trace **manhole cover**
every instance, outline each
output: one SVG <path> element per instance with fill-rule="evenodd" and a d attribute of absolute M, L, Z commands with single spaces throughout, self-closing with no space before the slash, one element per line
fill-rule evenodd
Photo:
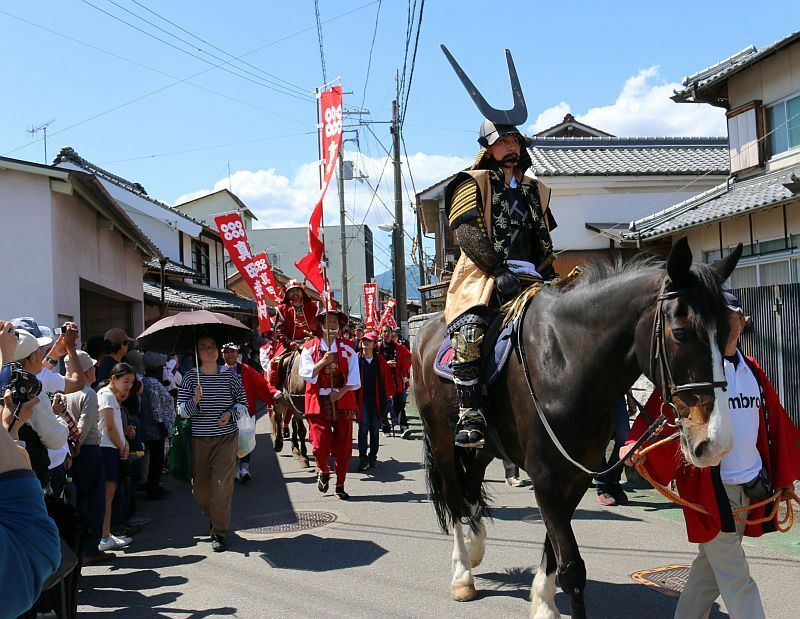
<path fill-rule="evenodd" d="M 337 515 L 331 512 L 319 511 L 297 511 L 272 514 L 249 519 L 243 524 L 245 525 L 238 530 L 243 533 L 268 534 L 280 534 L 306 530 L 329 525 L 337 520 Z"/>
<path fill-rule="evenodd" d="M 678 597 L 683 590 L 687 582 L 690 570 L 690 565 L 672 565 L 668 566 L 644 570 L 631 574 L 631 577 L 637 582 L 653 588 L 666 595 L 673 597 Z"/>

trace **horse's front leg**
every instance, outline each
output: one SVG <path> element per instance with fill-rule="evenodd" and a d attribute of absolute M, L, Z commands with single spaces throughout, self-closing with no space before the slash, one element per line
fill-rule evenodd
<path fill-rule="evenodd" d="M 531 593 L 531 610 L 530 614 L 532 619 L 558 619 L 561 615 L 555 604 L 556 586 L 556 572 L 557 566 L 555 554 L 548 534 L 545 540 L 541 562 L 533 581 Z"/>
<path fill-rule="evenodd" d="M 272 406 L 272 415 L 270 416 L 275 453 L 281 452 L 283 447 L 283 438 L 281 432 L 281 421 L 283 417 L 283 413 L 284 407 L 279 402 Z"/>
<path fill-rule="evenodd" d="M 458 521 L 453 525 L 454 547 L 452 558 L 453 577 L 451 583 L 451 596 L 453 600 L 461 602 L 472 601 L 477 597 L 477 592 L 475 588 L 473 576 L 471 572 L 472 564 L 464 535 L 462 522 Z"/>
<path fill-rule="evenodd" d="M 559 480 L 552 480 L 545 484 L 534 484 L 538 505 L 547 529 L 548 536 L 557 561 L 557 573 L 561 589 L 569 597 L 571 608 L 571 616 L 575 619 L 585 619 L 586 615 L 584 592 L 586 584 L 586 571 L 585 564 L 580 554 L 571 524 L 571 518 L 578 503 L 586 488 L 574 480 L 569 480 L 573 489 L 567 497 Z M 545 593 L 548 589 L 549 576 L 540 582 L 540 589 Z"/>
<path fill-rule="evenodd" d="M 478 504 L 469 506 L 471 510 L 475 524 L 475 530 L 471 527 L 467 527 L 467 533 L 465 539 L 465 543 L 469 558 L 471 568 L 478 567 L 482 561 L 485 554 L 485 548 L 487 533 L 486 529 L 482 519 L 482 509 Z"/>

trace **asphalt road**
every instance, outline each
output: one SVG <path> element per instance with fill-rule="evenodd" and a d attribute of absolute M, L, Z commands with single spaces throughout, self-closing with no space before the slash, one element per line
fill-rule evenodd
<path fill-rule="evenodd" d="M 205 617 L 443 617 L 529 616 L 529 588 L 541 555 L 544 531 L 531 489 L 511 488 L 503 483 L 503 469 L 499 460 L 488 470 L 495 520 L 489 524 L 486 558 L 474 572 L 481 597 L 470 604 L 449 601 L 451 537 L 439 532 L 426 495 L 420 441 L 382 438 L 378 469 L 348 475 L 347 489 L 353 498 L 347 503 L 317 492 L 312 469 L 301 470 L 287 451 L 276 455 L 270 446 L 266 420 L 259 420 L 259 444 L 253 456 L 253 482 L 235 489 L 232 526 L 237 530 L 228 553 L 212 554 L 206 530 L 207 524 L 193 500 L 188 485 L 165 479 L 174 494 L 164 502 L 141 502 L 140 513 L 153 519 L 111 565 L 85 568 L 79 609 L 81 616 L 200 618 Z M 630 506 L 610 508 L 599 507 L 591 489 L 575 512 L 574 527 L 588 571 L 587 603 L 591 617 L 672 617 L 675 599 L 631 579 L 632 572 L 691 562 L 696 547 L 686 542 L 680 512 L 650 491 L 634 492 Z M 750 564 L 770 618 L 796 618 L 800 604 L 800 537 L 797 530 L 746 543 Z M 267 536 L 251 531 L 278 513 L 291 523 L 306 512 L 326 512 L 318 517 L 337 518 L 331 525 Z M 563 614 L 569 613 L 567 598 L 559 591 L 556 601 Z M 715 607 L 711 617 L 727 617 L 724 608 Z"/>

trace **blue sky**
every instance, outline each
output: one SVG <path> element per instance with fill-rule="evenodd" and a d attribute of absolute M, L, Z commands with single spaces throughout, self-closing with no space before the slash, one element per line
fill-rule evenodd
<path fill-rule="evenodd" d="M 84 157 L 120 175 L 141 182 L 151 195 L 169 202 L 226 184 L 229 163 L 233 188 L 260 216 L 262 226 L 304 224 L 313 205 L 316 179 L 315 107 L 307 96 L 322 79 L 313 0 L 282 2 L 248 0 L 81 0 L 2 2 L 0 10 L 138 63 L 129 62 L 0 13 L 3 95 L 0 99 L 0 154 L 35 161 L 43 160 L 42 142 L 32 143 L 25 127 L 55 118 L 48 140 L 49 157 L 68 144 Z M 474 156 L 480 117 L 438 48 L 444 41 L 478 85 L 498 107 L 510 103 L 502 49 L 512 49 L 529 108 L 528 127 L 536 128 L 559 121 L 565 111 L 616 135 L 724 134 L 724 117 L 709 107 L 671 104 L 666 97 L 682 78 L 751 44 L 761 47 L 788 34 L 800 26 L 800 2 L 607 2 L 446 2 L 426 1 L 404 133 L 412 173 L 418 189 L 449 174 Z M 342 76 L 348 106 L 365 105 L 374 120 L 388 120 L 395 87 L 395 71 L 403 67 L 408 4 L 399 0 L 320 0 L 327 77 Z M 125 8 L 184 38 L 191 37 L 147 10 L 151 10 L 206 41 L 194 45 L 226 59 L 256 50 L 238 70 L 284 84 L 301 98 L 289 96 L 215 68 L 179 85 L 173 83 L 211 67 L 111 18 L 89 3 L 178 45 L 182 44 L 126 12 Z M 347 151 L 375 185 L 385 162 L 383 146 L 390 147 L 388 125 L 372 125 L 378 139 L 362 128 L 358 147 L 348 142 Z M 389 220 L 389 213 L 364 184 L 347 183 L 348 208 L 354 220 L 375 224 Z M 391 171 L 387 170 L 378 195 L 391 209 Z M 377 32 L 366 91 L 367 64 L 379 5 Z M 128 102 L 120 108 L 71 128 L 75 124 Z"/>

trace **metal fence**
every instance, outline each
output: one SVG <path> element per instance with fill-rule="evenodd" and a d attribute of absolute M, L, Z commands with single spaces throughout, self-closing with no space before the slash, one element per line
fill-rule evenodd
<path fill-rule="evenodd" d="M 740 348 L 746 354 L 755 358 L 764 370 L 776 389 L 784 406 L 796 425 L 800 426 L 800 283 L 735 289 L 731 291 L 739 297 L 745 313 L 752 316 L 752 326 L 747 328 L 740 338 Z"/>

